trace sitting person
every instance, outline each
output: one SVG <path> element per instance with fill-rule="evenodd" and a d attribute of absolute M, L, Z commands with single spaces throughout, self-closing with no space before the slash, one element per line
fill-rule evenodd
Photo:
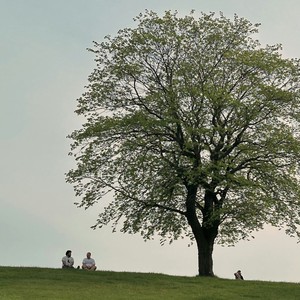
<path fill-rule="evenodd" d="M 62 259 L 62 268 L 74 268 L 74 260 L 71 256 L 72 251 L 71 250 L 67 250 L 66 253 L 66 257 L 65 255 Z"/>
<path fill-rule="evenodd" d="M 244 280 L 244 279 L 241 273 L 241 270 L 238 270 L 235 274 L 234 272 L 235 279 L 240 280 Z"/>
<path fill-rule="evenodd" d="M 86 258 L 83 259 L 82 265 L 82 269 L 86 270 L 90 270 L 95 271 L 96 269 L 95 261 L 92 257 L 91 259 L 91 254 L 92 253 L 88 252 L 87 251 Z"/>

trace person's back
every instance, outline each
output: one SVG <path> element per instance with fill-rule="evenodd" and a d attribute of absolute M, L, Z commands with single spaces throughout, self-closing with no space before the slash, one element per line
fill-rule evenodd
<path fill-rule="evenodd" d="M 240 280 L 244 280 L 244 279 L 241 273 L 241 270 L 238 270 L 235 274 L 234 272 L 235 279 Z"/>

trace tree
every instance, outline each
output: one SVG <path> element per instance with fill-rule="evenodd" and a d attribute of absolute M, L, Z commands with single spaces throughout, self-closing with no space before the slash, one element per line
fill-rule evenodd
<path fill-rule="evenodd" d="M 299 184 L 299 107 L 299 59 L 283 59 L 280 45 L 262 47 L 254 38 L 259 26 L 235 15 L 232 21 L 223 15 L 203 14 L 197 19 L 192 11 L 189 16 L 181 17 L 176 13 L 168 11 L 161 17 L 150 10 L 135 18 L 137 28 L 120 30 L 115 37 L 107 37 L 103 43 L 94 42 L 94 49 L 88 49 L 95 54 L 96 68 L 89 77 L 89 83 L 83 96 L 79 98 L 76 113 L 87 118 L 82 128 L 73 132 L 70 136 L 73 140 L 71 151 L 77 162 L 76 168 L 67 174 L 67 181 L 73 184 L 77 195 L 82 198 L 77 206 L 88 208 L 97 203 L 109 192 L 113 192 L 113 200 L 101 212 L 93 229 L 111 223 L 115 231 L 120 223 L 122 232 L 139 233 L 147 240 L 157 233 L 161 236 L 162 242 L 187 236 L 196 242 L 198 250 L 198 262 L 199 275 L 214 276 L 212 255 L 215 242 L 232 245 L 239 240 L 250 238 L 253 231 L 261 229 L 266 224 L 286 229 L 286 234 L 299 236 L 300 193 Z"/>

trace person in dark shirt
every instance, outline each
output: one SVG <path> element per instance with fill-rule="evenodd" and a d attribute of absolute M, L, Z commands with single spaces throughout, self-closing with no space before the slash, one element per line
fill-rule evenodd
<path fill-rule="evenodd" d="M 244 279 L 241 273 L 241 270 L 238 270 L 235 274 L 234 272 L 235 279 L 240 280 L 244 280 Z"/>

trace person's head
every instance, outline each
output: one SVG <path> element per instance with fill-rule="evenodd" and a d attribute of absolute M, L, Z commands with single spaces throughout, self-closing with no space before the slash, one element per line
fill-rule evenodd
<path fill-rule="evenodd" d="M 71 257 L 72 250 L 71 252 L 71 250 L 67 250 L 66 252 L 66 256 Z"/>
<path fill-rule="evenodd" d="M 241 273 L 241 270 L 238 270 L 237 273 Z"/>
<path fill-rule="evenodd" d="M 89 260 L 91 256 L 91 255 L 90 251 L 89 253 L 88 251 L 86 255 Z"/>

